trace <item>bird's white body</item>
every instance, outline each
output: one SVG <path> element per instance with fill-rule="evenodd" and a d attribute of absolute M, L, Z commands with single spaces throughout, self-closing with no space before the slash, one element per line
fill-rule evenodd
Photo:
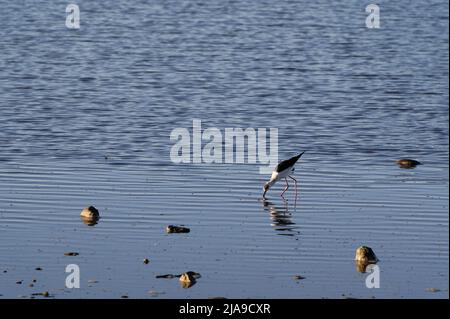
<path fill-rule="evenodd" d="M 287 177 L 293 173 L 294 169 L 295 168 L 291 167 L 281 172 L 279 172 L 273 171 L 270 179 L 269 182 L 272 185 L 279 180 Z"/>

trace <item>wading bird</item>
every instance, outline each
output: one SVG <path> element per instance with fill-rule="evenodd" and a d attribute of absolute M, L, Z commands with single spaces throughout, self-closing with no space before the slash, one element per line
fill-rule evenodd
<path fill-rule="evenodd" d="M 272 173 L 270 180 L 264 185 L 263 190 L 264 191 L 263 196 L 264 200 L 266 198 L 265 196 L 270 187 L 275 184 L 279 180 L 285 178 L 286 186 L 281 195 L 284 199 L 284 193 L 289 189 L 289 184 L 287 178 L 288 177 L 294 180 L 296 192 L 297 192 L 297 180 L 291 176 L 295 170 L 294 166 L 298 160 L 304 153 L 304 152 L 287 160 L 280 162 L 276 167 Z"/>

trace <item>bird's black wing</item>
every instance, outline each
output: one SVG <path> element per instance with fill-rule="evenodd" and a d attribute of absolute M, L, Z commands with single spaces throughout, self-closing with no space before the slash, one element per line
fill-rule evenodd
<path fill-rule="evenodd" d="M 302 153 L 287 160 L 281 162 L 276 166 L 275 171 L 279 173 L 295 165 L 295 164 L 298 160 L 303 154 L 305 152 L 302 152 Z"/>

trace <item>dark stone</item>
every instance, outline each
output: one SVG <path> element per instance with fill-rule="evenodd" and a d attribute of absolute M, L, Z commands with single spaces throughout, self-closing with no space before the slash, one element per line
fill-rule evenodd
<path fill-rule="evenodd" d="M 402 168 L 413 168 L 417 166 L 417 165 L 421 165 L 421 163 L 415 160 L 411 159 L 401 159 L 396 161 L 396 163 Z"/>
<path fill-rule="evenodd" d="M 76 252 L 68 252 L 63 254 L 66 256 L 77 256 L 80 254 Z"/>
<path fill-rule="evenodd" d="M 179 226 L 170 225 L 166 227 L 166 232 L 169 233 L 189 233 L 190 231 L 190 229 L 185 227 Z"/>

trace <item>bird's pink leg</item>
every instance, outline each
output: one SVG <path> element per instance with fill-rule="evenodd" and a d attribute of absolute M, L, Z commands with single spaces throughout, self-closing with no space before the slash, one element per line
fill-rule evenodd
<path fill-rule="evenodd" d="M 298 193 L 297 182 L 297 180 L 291 176 L 289 176 L 293 181 L 294 179 L 295 187 L 295 205 L 296 207 Z"/>
<path fill-rule="evenodd" d="M 284 190 L 283 191 L 280 196 L 284 198 L 284 196 L 283 196 L 286 191 L 288 190 L 289 186 L 287 179 L 288 178 L 285 178 L 286 186 Z"/>
<path fill-rule="evenodd" d="M 291 178 L 293 180 L 294 180 L 296 192 L 297 190 L 297 180 L 291 176 L 288 177 Z"/>

